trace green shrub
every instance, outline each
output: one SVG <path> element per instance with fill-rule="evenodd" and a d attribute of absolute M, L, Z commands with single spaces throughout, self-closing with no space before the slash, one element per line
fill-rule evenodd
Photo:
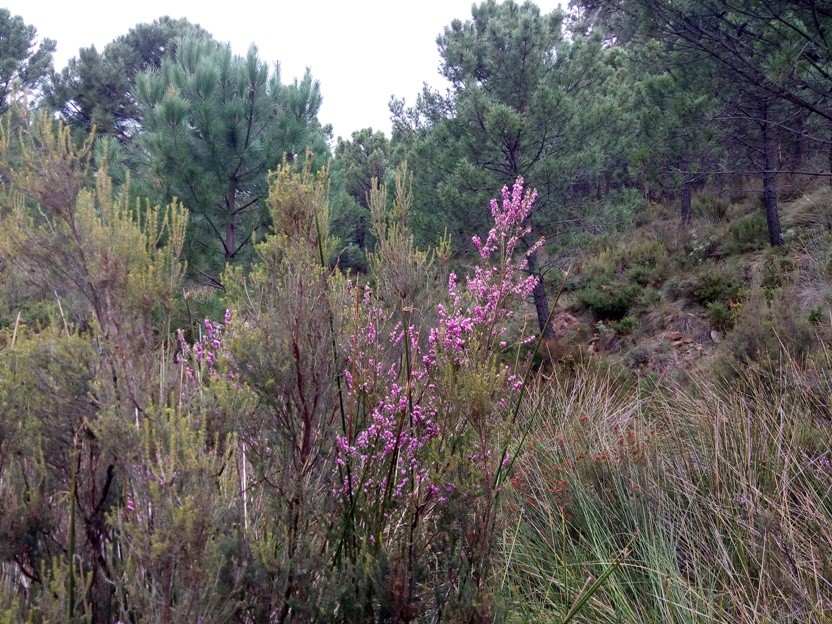
<path fill-rule="evenodd" d="M 724 252 L 730 254 L 742 253 L 762 249 L 768 244 L 768 230 L 765 218 L 760 213 L 754 213 L 737 221 L 730 226 L 729 231 L 729 236 L 724 243 L 722 247 Z"/>
<path fill-rule="evenodd" d="M 627 271 L 630 280 L 643 286 L 650 284 L 656 285 L 663 281 L 668 272 L 669 264 L 669 256 L 667 248 L 664 243 L 651 238 L 643 238 L 622 246 L 617 254 L 617 263 L 621 271 Z"/>
<path fill-rule="evenodd" d="M 37 332 L 51 324 L 56 317 L 60 320 L 60 311 L 56 300 L 50 301 L 29 301 L 20 302 L 17 306 L 11 307 L 5 315 L 0 314 L 0 329 L 5 328 L 12 328 L 17 325 L 20 326 L 27 326 Z"/>
<path fill-rule="evenodd" d="M 653 266 L 658 267 L 664 265 L 668 259 L 667 246 L 659 241 L 647 238 L 635 241 L 631 244 L 624 246 L 620 254 L 621 260 L 628 266 L 640 265 Z"/>
<path fill-rule="evenodd" d="M 707 305 L 707 310 L 708 318 L 712 326 L 717 329 L 723 331 L 732 328 L 734 324 L 734 314 L 731 308 L 719 301 L 713 301 Z"/>
<path fill-rule="evenodd" d="M 582 273 L 588 281 L 604 277 L 611 277 L 615 274 L 616 268 L 616 260 L 611 250 L 607 248 L 599 251 L 589 260 L 584 264 Z"/>
<path fill-rule="evenodd" d="M 761 286 L 767 289 L 775 289 L 783 286 L 789 281 L 789 274 L 794 268 L 794 264 L 789 258 L 780 256 L 772 255 L 768 257 L 762 273 Z"/>
<path fill-rule="evenodd" d="M 566 292 L 577 292 L 587 287 L 594 282 L 603 282 L 613 280 L 616 272 L 616 261 L 610 248 L 606 245 L 597 246 L 597 241 L 593 249 L 588 250 L 592 255 L 584 261 L 577 271 L 569 275 L 565 288 Z"/>
<path fill-rule="evenodd" d="M 612 326 L 618 335 L 623 336 L 629 336 L 635 334 L 639 327 L 638 322 L 632 316 L 626 316 L 618 321 L 613 323 Z"/>
<path fill-rule="evenodd" d="M 644 288 L 638 300 L 637 305 L 641 310 L 648 310 L 662 301 L 662 296 L 659 290 L 650 286 Z"/>
<path fill-rule="evenodd" d="M 582 304 L 587 307 L 600 319 L 618 320 L 624 317 L 643 291 L 642 287 L 636 284 L 624 284 L 612 282 L 603 283 L 597 280 L 578 292 L 577 297 Z"/>
<path fill-rule="evenodd" d="M 656 273 L 654 269 L 641 265 L 636 265 L 629 270 L 628 276 L 631 281 L 642 286 L 645 286 L 656 281 Z"/>
<path fill-rule="evenodd" d="M 713 194 L 709 193 L 694 196 L 692 203 L 692 210 L 695 215 L 700 216 L 713 223 L 719 223 L 724 221 L 728 213 L 729 203 Z"/>
<path fill-rule="evenodd" d="M 717 301 L 727 301 L 737 298 L 740 290 L 739 284 L 732 280 L 730 280 L 722 273 L 714 268 L 709 268 L 703 272 L 697 277 L 692 294 L 704 305 Z"/>

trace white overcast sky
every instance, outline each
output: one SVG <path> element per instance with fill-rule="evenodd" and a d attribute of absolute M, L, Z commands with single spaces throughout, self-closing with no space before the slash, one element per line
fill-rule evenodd
<path fill-rule="evenodd" d="M 248 0 L 215 1 L 209 0 L 129 0 L 122 2 L 107 0 L 0 0 L 0 5 L 36 28 L 39 36 L 52 38 L 57 41 L 56 67 L 60 68 L 83 47 L 94 45 L 100 51 L 105 45 L 137 24 L 148 22 L 165 15 L 175 18 L 184 17 L 206 29 L 218 40 L 230 42 L 235 53 L 244 54 L 252 42 L 258 46 L 260 58 L 271 63 L 280 62 L 283 83 L 301 76 L 307 65 L 320 83 L 323 99 L 319 120 L 333 125 L 335 137 L 348 138 L 353 131 L 367 127 L 390 133 L 388 104 L 391 96 L 404 97 L 410 105 L 425 82 L 439 88 L 444 88 L 438 73 L 439 59 L 435 39 L 453 19 L 470 19 L 472 0 L 274 0 L 263 2 Z M 542 11 L 547 14 L 559 5 L 558 0 L 537 0 Z"/>

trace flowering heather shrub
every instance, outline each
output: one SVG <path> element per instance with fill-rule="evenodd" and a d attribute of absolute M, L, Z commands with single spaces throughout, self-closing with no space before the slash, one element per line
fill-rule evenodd
<path fill-rule="evenodd" d="M 227 358 L 227 352 L 223 340 L 224 327 L 231 322 L 232 315 L 230 310 L 226 310 L 224 317 L 224 324 L 212 322 L 209 318 L 205 318 L 199 331 L 197 341 L 192 345 L 188 344 L 182 329 L 178 329 L 176 333 L 179 352 L 176 356 L 176 362 L 182 364 L 183 370 L 187 379 L 192 382 L 199 380 L 206 376 L 213 379 L 217 379 L 221 377 L 220 369 L 222 365 L 221 360 Z M 235 375 L 234 370 L 229 370 L 224 373 L 227 379 L 233 379 Z"/>
<path fill-rule="evenodd" d="M 348 403 L 346 430 L 338 438 L 338 465 L 351 468 L 345 473 L 344 490 L 351 499 L 362 495 L 378 505 L 385 505 L 385 499 L 402 499 L 410 496 L 424 504 L 436 497 L 437 491 L 430 478 L 425 455 L 429 442 L 441 433 L 436 421 L 439 404 L 426 368 L 420 361 L 421 348 L 419 331 L 410 324 L 405 330 L 400 322 L 389 335 L 380 335 L 378 329 L 385 321 L 385 312 L 373 304 L 371 291 L 366 287 L 361 304 L 355 308 L 355 329 L 348 346 L 348 367 L 345 374 Z"/>
<path fill-rule="evenodd" d="M 491 210 L 496 223 L 484 243 L 476 236 L 473 241 L 483 259 L 497 261 L 490 267 L 477 266 L 462 292 L 453 272 L 448 279 L 448 303 L 437 305 L 438 325 L 429 329 L 425 345 L 417 328 L 399 322 L 389 336 L 379 336 L 378 328 L 384 324 L 384 311 L 374 305 L 370 288 L 365 288 L 361 306 L 355 305 L 354 334 L 349 338 L 348 365 L 345 375 L 351 407 L 346 433 L 339 437 L 340 465 L 344 466 L 349 458 L 355 459 L 364 470 L 374 461 L 393 459 L 398 467 L 387 477 L 376 478 L 362 472 L 363 477 L 356 482 L 351 475 L 344 488 L 367 490 L 380 487 L 400 498 L 409 488 L 412 493 L 426 485 L 424 495 L 431 497 L 438 487 L 428 479 L 428 470 L 418 458 L 430 441 L 444 434 L 437 420 L 438 412 L 446 406 L 447 367 L 474 369 L 484 364 L 494 370 L 492 395 L 503 397 L 495 402 L 502 407 L 506 407 L 506 397 L 522 388 L 523 381 L 505 365 L 492 363 L 494 353 L 507 347 L 508 329 L 506 322 L 513 317 L 516 302 L 530 294 L 538 278 L 522 275 L 529 254 L 539 249 L 541 240 L 517 260 L 513 254 L 519 241 L 531 231 L 522 225 L 536 197 L 536 192 L 523 192 L 523 179 L 519 177 L 512 190 L 502 189 L 502 206 L 492 199 Z M 362 429 L 355 416 L 356 408 L 368 411 Z M 385 354 L 401 352 L 398 362 L 388 363 Z M 534 340 L 530 334 L 522 342 Z M 402 481 L 409 478 L 410 486 Z"/>
<path fill-rule="evenodd" d="M 472 240 L 484 262 L 461 284 L 453 273 L 449 276 L 447 302 L 437 305 L 437 321 L 434 327 L 419 328 L 411 324 L 407 309 L 396 323 L 396 310 L 387 312 L 375 300 L 371 288 L 354 286 L 354 304 L 351 334 L 347 340 L 346 405 L 343 431 L 338 437 L 337 459 L 346 514 L 358 542 L 363 542 L 376 557 L 384 547 L 419 543 L 405 569 L 413 569 L 419 554 L 441 546 L 429 543 L 424 531 L 435 524 L 450 526 L 457 521 L 450 516 L 464 509 L 473 532 L 465 538 L 478 566 L 486 567 L 500 474 L 512 463 L 505 446 L 512 414 L 524 385 L 522 375 L 499 359 L 506 352 L 512 337 L 508 326 L 518 302 L 530 294 L 538 279 L 524 274 L 528 255 L 538 249 L 542 241 L 515 257 L 518 244 L 530 231 L 523 225 L 537 194 L 524 191 L 521 177 L 511 189 L 503 188 L 502 203 L 492 199 L 491 210 L 496 224 L 483 243 L 477 236 Z M 515 337 L 515 344 L 535 340 L 531 334 Z M 415 581 L 407 577 L 396 582 L 407 587 Z M 460 504 L 447 506 L 453 498 Z"/>
<path fill-rule="evenodd" d="M 386 297 L 367 286 L 342 282 L 317 263 L 313 244 L 294 247 L 293 237 L 276 236 L 261 247 L 268 272 L 257 266 L 248 276 L 228 276 L 231 290 L 244 280 L 243 323 L 234 322 L 228 310 L 222 323 L 204 319 L 190 344 L 182 331 L 177 332 L 182 389 L 179 399 L 189 406 L 211 452 L 235 449 L 244 525 L 258 528 L 249 535 L 254 553 L 265 547 L 272 557 L 257 564 L 266 580 L 271 573 L 309 602 L 292 607 L 300 612 L 328 600 L 355 619 L 372 619 L 386 609 L 406 620 L 439 588 L 452 598 L 446 606 L 464 613 L 474 608 L 488 613 L 487 581 L 500 484 L 511 463 L 508 447 L 524 382 L 510 348 L 535 338 L 516 331 L 515 309 L 537 284 L 526 272 L 527 257 L 540 243 L 519 254 L 518 246 L 530 230 L 523 226 L 536 196 L 519 181 L 490 204 L 495 224 L 484 240 L 472 239 L 482 261 L 464 281 L 450 273 L 443 302 L 415 312 L 408 299 Z M 267 611 L 283 609 L 289 603 L 265 586 L 248 588 L 248 596 Z M 313 188 L 308 180 L 290 193 L 284 188 L 282 205 L 295 206 Z M 406 230 L 397 230 L 390 253 L 415 254 Z M 329 560 L 338 572 L 307 586 L 303 580 Z M 149 496 L 131 494 L 124 509 L 134 514 Z M 282 552 L 269 551 L 267 535 L 281 536 Z M 326 409 L 337 409 L 339 392 L 344 402 L 339 426 Z M 340 511 L 342 522 L 325 529 L 334 508 Z M 338 310 L 345 300 L 339 293 L 351 293 L 352 303 Z"/>

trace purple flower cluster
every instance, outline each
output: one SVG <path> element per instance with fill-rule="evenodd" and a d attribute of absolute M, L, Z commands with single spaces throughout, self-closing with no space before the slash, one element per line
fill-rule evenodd
<path fill-rule="evenodd" d="M 477 266 L 466 281 L 467 298 L 459 294 L 456 275 L 450 273 L 448 287 L 451 309 L 441 305 L 438 310 L 440 321 L 438 327 L 431 329 L 429 354 L 440 341 L 447 351 L 461 353 L 469 339 L 476 333 L 485 334 L 485 347 L 491 349 L 494 338 L 504 335 L 508 328 L 502 323 L 515 315 L 509 300 L 528 298 L 537 283 L 537 277 L 530 275 L 520 277 L 527 268 L 529 255 L 536 252 L 543 243 L 542 239 L 532 245 L 517 261 L 513 257 L 518 244 L 530 234 L 530 228 L 523 225 L 537 196 L 536 191 L 523 191 L 524 180 L 519 176 L 510 192 L 507 186 L 502 189 L 502 203 L 491 200 L 491 211 L 495 224 L 484 243 L 476 235 L 472 240 L 483 260 L 495 262 L 492 266 Z M 501 349 L 507 347 L 507 341 L 500 339 L 498 343 Z M 466 364 L 461 358 L 457 363 Z"/>
<path fill-rule="evenodd" d="M 217 380 L 221 375 L 218 369 L 218 364 L 226 355 L 223 339 L 223 330 L 231 321 L 232 316 L 230 310 L 226 310 L 224 317 L 224 324 L 212 322 L 209 318 L 205 318 L 199 332 L 199 338 L 192 346 L 187 342 L 183 330 L 177 329 L 177 339 L 179 350 L 174 360 L 183 366 L 187 379 L 192 382 L 196 381 L 206 375 Z M 233 378 L 233 374 L 230 370 L 227 374 L 227 378 Z"/>
<path fill-rule="evenodd" d="M 467 298 L 459 293 L 456 274 L 450 273 L 448 284 L 450 306 L 438 305 L 439 325 L 430 331 L 426 365 L 432 365 L 439 344 L 448 352 L 457 354 L 456 363 L 462 365 L 469 363 L 462 355 L 469 340 L 478 334 L 484 337 L 484 349 L 491 349 L 496 337 L 501 350 L 508 345 L 501 337 L 508 331 L 504 323 L 515 316 L 510 302 L 528 297 L 536 286 L 538 277 L 530 275 L 521 277 L 528 264 L 528 256 L 536 252 L 543 243 L 543 239 L 532 245 L 517 261 L 513 257 L 518 243 L 530 234 L 530 228 L 523 225 L 537 196 L 536 191 L 523 191 L 523 178 L 519 177 L 510 192 L 507 186 L 502 189 L 502 204 L 491 199 L 491 210 L 495 223 L 484 244 L 476 235 L 472 240 L 483 260 L 497 261 L 491 266 L 477 266 L 466 281 Z"/>
<path fill-rule="evenodd" d="M 495 224 L 484 243 L 476 236 L 473 241 L 481 256 L 491 266 L 477 266 L 462 291 L 453 272 L 448 279 L 448 301 L 437 306 L 438 323 L 429 329 L 425 343 L 416 327 L 398 325 L 386 338 L 377 329 L 387 321 L 384 311 L 375 305 L 369 286 L 364 289 L 362 305 L 355 304 L 354 332 L 348 342 L 348 364 L 345 374 L 348 398 L 346 432 L 337 439 L 339 465 L 354 468 L 346 473 L 343 489 L 355 495 L 389 491 L 392 498 L 417 497 L 442 501 L 451 484 L 442 482 L 442 475 L 430 464 L 430 443 L 452 433 L 440 427 L 459 420 L 448 415 L 448 365 L 470 369 L 491 360 L 494 351 L 507 347 L 508 320 L 512 318 L 515 302 L 528 296 L 537 284 L 537 278 L 525 274 L 528 255 L 538 250 L 541 240 L 515 259 L 516 247 L 531 231 L 522 224 L 529 214 L 537 192 L 523 192 L 523 179 L 519 177 L 511 191 L 503 187 L 501 204 L 492 199 L 491 209 Z M 522 390 L 523 380 L 503 364 L 487 374 L 494 374 L 494 404 L 505 409 L 507 396 Z M 476 463 L 484 464 L 490 454 L 484 447 L 469 457 Z"/>
<path fill-rule="evenodd" d="M 435 421 L 436 407 L 425 383 L 426 369 L 417 366 L 420 343 L 418 331 L 412 326 L 404 327 L 399 323 L 386 337 L 376 330 L 385 320 L 384 312 L 373 304 L 370 289 L 365 288 L 362 307 L 356 309 L 355 330 L 349 341 L 348 367 L 345 374 L 349 404 L 347 431 L 337 439 L 338 451 L 337 461 L 342 467 L 350 460 L 358 469 L 358 474 L 346 477 L 345 490 L 364 493 L 389 491 L 393 498 L 402 498 L 427 481 L 428 471 L 421 463 L 421 451 L 441 432 Z M 396 359 L 390 355 L 403 350 L 410 352 L 410 362 L 385 362 Z M 369 408 L 369 414 L 359 417 L 365 408 Z M 367 401 L 375 401 L 371 407 Z M 408 349 L 403 348 L 406 340 Z"/>
<path fill-rule="evenodd" d="M 472 240 L 483 259 L 489 259 L 496 251 L 502 251 L 504 263 L 506 258 L 512 255 L 518 243 L 531 232 L 530 227 L 524 227 L 523 223 L 530 213 L 534 202 L 537 198 L 537 191 L 533 190 L 524 192 L 524 181 L 523 177 L 518 177 L 510 192 L 507 186 L 501 190 L 502 205 L 495 199 L 491 199 L 490 206 L 495 223 L 484 244 L 478 236 L 474 236 Z M 535 247 L 540 247 L 541 241 Z M 526 268 L 524 263 L 521 268 Z"/>

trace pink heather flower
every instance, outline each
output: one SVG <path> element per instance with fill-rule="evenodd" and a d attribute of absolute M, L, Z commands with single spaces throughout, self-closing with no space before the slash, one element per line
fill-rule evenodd
<path fill-rule="evenodd" d="M 224 379 L 232 380 L 238 377 L 232 367 L 228 367 L 223 375 L 216 369 L 221 359 L 228 359 L 223 343 L 223 324 L 212 322 L 209 318 L 205 318 L 200 326 L 204 331 L 200 333 L 199 338 L 192 346 L 188 345 L 182 330 L 177 330 L 177 339 L 179 351 L 175 357 L 175 361 L 183 365 L 186 378 L 189 383 L 195 382 L 205 375 L 213 379 Z M 231 321 L 232 315 L 231 310 L 226 310 L 224 317 L 226 324 Z"/>
<path fill-rule="evenodd" d="M 354 403 L 366 405 L 366 422 L 355 432 L 351 415 L 348 435 L 338 436 L 336 461 L 339 465 L 354 464 L 357 469 L 350 474 L 361 474 L 360 485 L 346 480 L 341 491 L 352 492 L 359 487 L 369 497 L 389 490 L 397 500 L 418 493 L 421 483 L 429 489 L 421 491 L 434 500 L 440 493 L 434 481 L 441 478 L 429 464 L 431 442 L 443 434 L 438 423 L 447 408 L 444 383 L 433 382 L 444 377 L 444 364 L 466 367 L 491 356 L 495 347 L 506 348 L 507 320 L 513 318 L 512 301 L 528 297 L 537 284 L 537 278 L 527 275 L 528 254 L 538 250 L 543 241 L 538 241 L 524 254 L 513 257 L 517 247 L 531 231 L 522 222 L 528 217 L 537 195 L 535 191 L 523 191 L 523 178 L 518 178 L 513 187 L 501 189 L 502 201 L 492 200 L 490 205 L 495 224 L 484 241 L 478 237 L 471 239 L 482 259 L 491 261 L 489 265 L 476 267 L 462 289 L 454 272 L 448 275 L 448 300 L 436 308 L 438 323 L 426 330 L 426 340 L 422 341 L 416 328 L 399 324 L 385 337 L 378 334 L 391 321 L 386 313 L 375 305 L 369 284 L 364 287 L 363 306 L 356 310 L 355 331 L 347 342 L 347 365 L 344 373 L 348 395 Z M 505 366 L 495 377 L 495 403 L 505 408 L 510 391 L 518 392 L 524 383 Z M 483 450 L 468 459 L 484 467 L 490 452 Z M 402 354 L 401 343 L 406 339 L 410 348 Z M 453 484 L 446 484 L 444 494 L 453 493 Z M 535 338 L 531 336 L 519 339 L 523 345 Z M 511 459 L 507 456 L 501 459 L 504 468 Z M 438 500 L 445 503 L 447 496 L 441 495 Z"/>

